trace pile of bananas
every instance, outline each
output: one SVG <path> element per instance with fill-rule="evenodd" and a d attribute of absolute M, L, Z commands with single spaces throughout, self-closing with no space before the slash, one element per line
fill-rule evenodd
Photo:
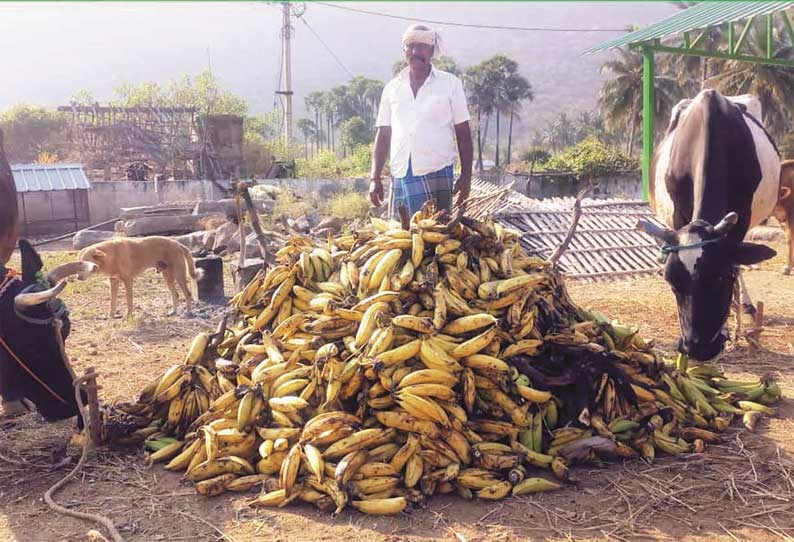
<path fill-rule="evenodd" d="M 283 506 L 298 499 L 336 514 L 349 504 L 367 514 L 396 514 L 436 493 L 456 493 L 464 498 L 498 499 L 562 487 L 573 462 L 597 458 L 640 457 L 652 462 L 657 451 L 673 454 L 702 452 L 738 414 L 749 427 L 781 396 L 774 381 L 732 382 L 707 365 L 680 371 L 656 356 L 636 331 L 572 304 L 559 276 L 542 260 L 523 253 L 518 234 L 492 222 L 455 217 L 447 223 L 429 205 L 411 218 L 410 231 L 374 218 L 369 229 L 331 239 L 319 246 L 308 238 L 294 238 L 277 255 L 279 265 L 260 273 L 232 301 L 233 323 L 216 334 L 200 334 L 193 343 L 185 363 L 176 365 L 144 390 L 138 402 L 126 405 L 126 412 L 148 419 L 125 440 L 156 442 L 151 461 L 167 461 L 166 469 L 180 471 L 204 495 L 261 489 L 251 506 Z"/>

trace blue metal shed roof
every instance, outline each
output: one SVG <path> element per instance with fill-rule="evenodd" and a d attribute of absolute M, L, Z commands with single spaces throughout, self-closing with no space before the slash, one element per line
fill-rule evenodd
<path fill-rule="evenodd" d="M 84 172 L 81 164 L 23 164 L 11 165 L 12 172 L 17 192 L 52 191 L 83 189 L 90 189 L 90 184 Z"/>

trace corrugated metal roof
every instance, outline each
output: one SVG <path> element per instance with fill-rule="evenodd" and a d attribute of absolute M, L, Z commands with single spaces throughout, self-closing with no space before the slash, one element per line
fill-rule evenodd
<path fill-rule="evenodd" d="M 23 164 L 11 165 L 12 172 L 17 192 L 52 191 L 83 189 L 90 189 L 90 184 L 84 172 L 81 164 Z"/>
<path fill-rule="evenodd" d="M 467 201 L 466 215 L 479 220 L 483 220 L 492 213 L 498 211 L 507 211 L 531 208 L 535 208 L 539 202 L 518 192 L 512 188 L 513 182 L 506 186 L 499 186 L 475 177 L 472 181 L 470 197 Z"/>
<path fill-rule="evenodd" d="M 596 281 L 618 280 L 642 275 L 658 273 L 660 267 L 658 260 L 659 248 L 653 238 L 635 228 L 638 218 L 656 220 L 647 204 L 643 202 L 623 200 L 595 200 L 585 199 L 582 203 L 582 212 L 577 229 L 559 263 L 566 277 L 573 279 Z M 496 213 L 491 217 L 497 222 L 521 232 L 521 245 L 530 253 L 548 258 L 565 237 L 568 231 L 573 211 L 574 198 L 555 198 L 551 204 L 557 209 L 533 209 Z"/>
<path fill-rule="evenodd" d="M 638 218 L 656 220 L 648 204 L 640 201 L 617 199 L 588 199 L 582 201 L 582 212 L 578 226 L 569 246 L 560 259 L 559 265 L 568 278 L 593 281 L 616 280 L 656 273 L 661 269 L 657 259 L 660 249 L 652 237 L 635 228 Z M 570 197 L 548 198 L 541 200 L 529 198 L 512 189 L 512 185 L 502 187 L 476 178 L 472 180 L 471 194 L 465 215 L 481 220 L 489 218 L 521 233 L 521 244 L 527 252 L 548 258 L 567 234 L 572 216 L 575 198 Z"/>
<path fill-rule="evenodd" d="M 647 41 L 666 38 L 686 32 L 720 25 L 724 23 L 745 20 L 755 16 L 761 16 L 791 8 L 794 4 L 792 1 L 724 1 L 720 2 L 702 2 L 641 29 L 615 39 L 603 43 L 584 52 L 588 54 Z"/>

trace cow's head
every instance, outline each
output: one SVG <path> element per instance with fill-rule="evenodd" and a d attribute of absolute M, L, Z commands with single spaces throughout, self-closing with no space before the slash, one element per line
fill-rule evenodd
<path fill-rule="evenodd" d="M 95 264 L 86 262 L 71 262 L 58 267 L 45 276 L 41 273 L 43 265 L 40 257 L 28 242 L 20 239 L 19 244 L 22 266 L 21 276 L 9 277 L 0 291 L 0 330 L 5 344 L 0 346 L 0 394 L 8 401 L 26 398 L 35 404 L 39 413 L 49 420 L 64 419 L 78 414 L 73 387 L 73 376 L 66 362 L 60 343 L 66 339 L 71 328 L 65 304 L 57 296 L 65 288 L 67 278 L 76 273 L 82 280 L 95 270 Z M 55 333 L 61 333 L 60 341 Z M 3 277 L 8 276 L 3 268 Z"/>
<path fill-rule="evenodd" d="M 639 226 L 649 234 L 662 242 L 662 252 L 667 256 L 664 271 L 665 279 L 672 288 L 676 299 L 681 332 L 679 350 L 696 360 L 709 360 L 720 354 L 727 336 L 725 325 L 729 313 L 739 265 L 752 265 L 773 257 L 777 252 L 765 246 L 751 243 L 737 242 L 726 234 L 736 225 L 739 216 L 734 212 L 729 212 L 716 226 L 702 220 L 694 221 L 676 231 L 661 227 L 648 221 L 640 221 Z"/>

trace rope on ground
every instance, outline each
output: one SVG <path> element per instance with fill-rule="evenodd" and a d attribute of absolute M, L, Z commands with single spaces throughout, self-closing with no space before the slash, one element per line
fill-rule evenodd
<path fill-rule="evenodd" d="M 76 466 L 65 476 L 48 489 L 44 495 L 44 499 L 49 508 L 59 514 L 90 521 L 101 524 L 106 528 L 114 542 L 124 542 L 123 538 L 116 528 L 111 519 L 101 515 L 71 510 L 57 504 L 53 499 L 53 495 L 81 470 L 87 457 L 89 449 L 92 444 L 91 439 L 86 434 L 81 456 Z M 84 423 L 88 423 L 88 416 L 86 408 L 83 404 L 80 392 L 83 384 L 92 375 L 85 375 L 74 380 L 75 400 Z M 61 325 L 55 325 L 55 333 L 65 360 L 67 360 L 60 331 Z"/>

